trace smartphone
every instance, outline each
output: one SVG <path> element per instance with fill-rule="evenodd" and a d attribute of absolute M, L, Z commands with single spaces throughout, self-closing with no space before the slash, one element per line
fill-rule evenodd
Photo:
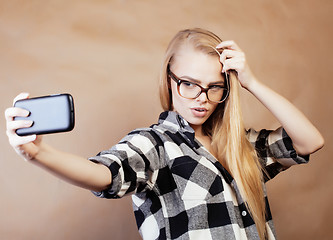
<path fill-rule="evenodd" d="M 19 100 L 15 102 L 14 107 L 22 108 L 28 110 L 30 113 L 28 117 L 15 117 L 14 121 L 15 120 L 32 120 L 33 122 L 32 126 L 28 128 L 21 128 L 16 130 L 16 133 L 20 136 L 24 136 L 28 135 L 37 134 L 37 135 L 54 133 L 71 131 L 74 127 L 74 120 L 75 116 L 74 111 L 74 104 L 73 97 L 69 94 L 59 94 Z"/>

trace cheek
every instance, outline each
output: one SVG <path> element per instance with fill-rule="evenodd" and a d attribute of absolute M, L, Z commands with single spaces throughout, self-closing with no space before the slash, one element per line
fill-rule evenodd
<path fill-rule="evenodd" d="M 215 111 L 218 105 L 219 104 L 215 104 L 215 102 L 212 106 L 213 112 Z"/>
<path fill-rule="evenodd" d="M 173 110 L 181 114 L 185 114 L 186 110 L 191 104 L 191 101 L 193 100 L 186 99 L 184 98 L 179 95 L 177 90 L 177 86 L 175 86 L 171 88 L 172 93 L 171 98 L 172 96 L 172 110 Z"/>

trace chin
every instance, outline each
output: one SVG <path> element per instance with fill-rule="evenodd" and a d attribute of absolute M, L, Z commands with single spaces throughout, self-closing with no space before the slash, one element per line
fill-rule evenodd
<path fill-rule="evenodd" d="M 204 119 L 190 118 L 192 119 L 188 119 L 190 120 L 188 121 L 190 125 L 200 126 L 200 125 L 204 124 L 207 119 L 206 118 Z"/>

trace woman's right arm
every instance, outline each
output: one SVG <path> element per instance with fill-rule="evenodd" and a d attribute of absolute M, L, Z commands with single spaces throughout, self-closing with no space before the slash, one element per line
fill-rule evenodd
<path fill-rule="evenodd" d="M 10 143 L 16 152 L 26 160 L 31 162 L 47 170 L 58 177 L 61 178 L 70 183 L 80 187 L 95 191 L 101 191 L 107 188 L 111 184 L 112 178 L 110 170 L 104 165 L 92 162 L 82 157 L 60 151 L 53 148 L 42 141 L 42 137 L 34 135 L 22 137 L 17 135 L 15 131 L 17 129 L 31 126 L 32 122 L 21 120 L 13 121 L 15 116 L 25 117 L 30 113 L 23 109 L 12 107 L 5 110 L 5 115 L 7 126 L 7 130 L 6 132 Z M 23 93 L 14 98 L 14 103 L 18 100 L 28 98 L 29 94 Z"/>

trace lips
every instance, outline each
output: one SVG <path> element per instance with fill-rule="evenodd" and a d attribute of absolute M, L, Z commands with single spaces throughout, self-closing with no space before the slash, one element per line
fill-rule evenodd
<path fill-rule="evenodd" d="M 200 108 L 194 108 L 194 110 L 201 112 L 208 111 L 206 109 Z"/>
<path fill-rule="evenodd" d="M 208 112 L 209 111 L 205 108 L 199 107 L 193 107 L 195 108 L 191 108 L 192 114 L 197 117 L 205 117 Z"/>

